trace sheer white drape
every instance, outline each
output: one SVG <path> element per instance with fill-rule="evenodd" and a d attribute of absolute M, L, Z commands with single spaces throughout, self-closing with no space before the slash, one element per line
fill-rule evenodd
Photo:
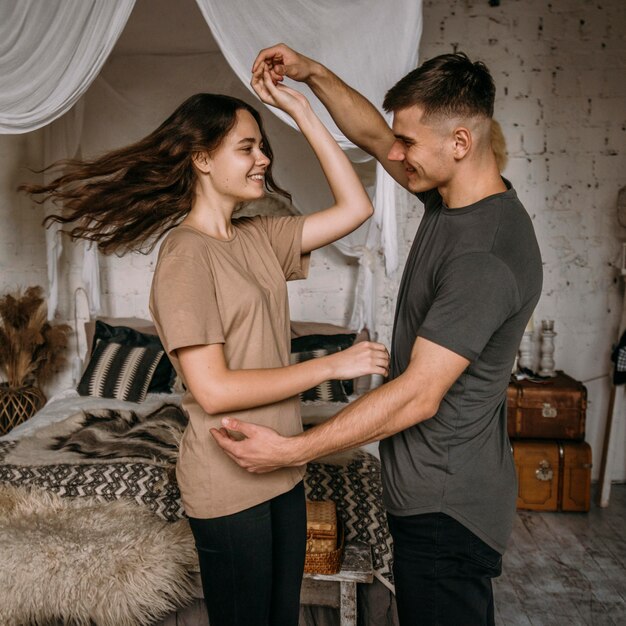
<path fill-rule="evenodd" d="M 84 117 L 84 100 L 80 99 L 67 113 L 44 128 L 44 162 L 46 166 L 61 160 L 81 157 L 81 145 Z M 58 308 L 61 285 L 61 275 L 59 268 L 63 246 L 63 237 L 60 223 L 53 222 L 45 231 L 47 267 L 48 271 L 48 318 L 53 319 Z M 83 261 L 81 276 L 86 295 L 88 300 L 90 313 L 92 317 L 101 312 L 101 298 L 99 256 L 96 245 L 88 241 L 82 241 Z M 43 176 L 45 185 L 59 174 L 55 168 L 44 172 Z M 48 201 L 43 205 L 47 214 L 59 212 L 59 208 Z"/>
<path fill-rule="evenodd" d="M 65 113 L 75 104 L 98 74 L 123 29 L 136 0 L 18 0 L 0 0 L 0 118 L 0 132 L 7 134 L 23 133 L 45 126 Z"/>
<path fill-rule="evenodd" d="M 84 108 L 81 100 L 68 113 L 44 128 L 44 162 L 45 166 L 60 160 L 78 157 L 79 147 L 83 124 L 83 118 Z M 53 319 L 59 304 L 60 279 L 59 264 L 63 248 L 63 242 L 60 224 L 54 223 L 45 231 L 48 278 L 48 318 Z M 44 184 L 49 183 L 59 173 L 49 170 L 44 173 Z M 44 206 L 46 213 L 58 212 L 59 208 L 54 206 L 51 202 L 47 202 Z"/>
<path fill-rule="evenodd" d="M 248 86 L 253 62 L 259 50 L 280 41 L 332 68 L 335 73 L 380 108 L 385 91 L 416 65 L 422 25 L 420 0 L 396 0 L 389 2 L 374 0 L 331 1 L 325 0 L 228 0 L 196 0 L 211 30 L 225 57 L 239 78 Z M 371 158 L 343 136 L 330 116 L 305 85 L 296 87 L 308 95 L 313 102 L 318 115 L 333 134 L 336 140 L 355 162 L 367 160 Z M 295 128 L 295 124 L 288 115 L 275 109 L 270 109 L 286 123 Z"/>
<path fill-rule="evenodd" d="M 0 133 L 11 134 L 29 132 L 45 126 L 44 161 L 46 165 L 58 160 L 76 157 L 79 148 L 83 111 L 79 101 L 99 72 L 125 27 L 136 0 L 118 0 L 111 2 L 100 0 L 0 0 L 0 129 Z M 52 319 L 58 306 L 60 277 L 58 266 L 62 251 L 61 227 L 56 223 L 46 230 L 46 242 L 49 286 L 48 313 Z M 91 311 L 95 313 L 100 310 L 100 289 L 96 249 L 85 243 L 83 280 L 89 291 Z M 52 172 L 44 173 L 44 181 L 49 181 Z"/>

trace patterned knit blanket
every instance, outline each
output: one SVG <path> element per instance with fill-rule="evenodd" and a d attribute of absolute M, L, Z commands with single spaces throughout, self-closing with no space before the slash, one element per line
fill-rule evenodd
<path fill-rule="evenodd" d="M 313 500 L 332 499 L 336 504 L 338 513 L 344 525 L 347 541 L 355 541 L 368 544 L 372 547 L 374 574 L 386 587 L 395 593 L 392 570 L 392 542 L 382 501 L 382 487 L 380 471 L 380 461 L 367 452 L 357 449 L 344 454 L 345 460 L 329 457 L 308 464 L 304 479 L 306 495 Z"/>
<path fill-rule="evenodd" d="M 172 452 L 172 442 L 178 442 L 185 423 L 173 405 L 164 405 L 148 416 L 139 417 L 130 411 L 110 410 L 100 413 L 78 414 L 41 429 L 31 436 L 15 441 L 0 441 L 0 483 L 37 486 L 65 497 L 94 497 L 102 501 L 130 499 L 146 507 L 162 519 L 173 522 L 185 517 L 174 473 L 175 456 Z M 371 544 L 375 576 L 393 592 L 391 540 L 383 507 L 379 460 L 364 451 L 356 450 L 308 464 L 305 480 L 306 496 L 313 500 L 328 499 L 335 501 L 346 531 L 346 540 Z"/>

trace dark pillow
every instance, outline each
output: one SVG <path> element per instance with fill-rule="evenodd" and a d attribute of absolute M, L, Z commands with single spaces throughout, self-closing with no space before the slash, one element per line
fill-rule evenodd
<path fill-rule="evenodd" d="M 321 334 L 307 335 L 294 338 L 291 339 L 291 352 L 297 352 L 321 349 L 327 350 L 332 353 L 352 346 L 356 337 L 355 333 L 347 334 L 325 335 Z"/>
<path fill-rule="evenodd" d="M 77 389 L 80 395 L 119 399 L 134 402 L 142 402 L 145 398 L 154 373 L 160 361 L 164 355 L 163 349 L 152 346 L 131 346 L 115 342 L 96 340 L 93 353 L 78 385 Z"/>
<path fill-rule="evenodd" d="M 291 353 L 309 353 L 315 351 L 324 351 L 324 354 L 330 354 L 347 348 L 353 345 L 356 337 L 356 333 L 346 333 L 331 335 L 317 334 L 301 336 L 291 339 Z M 313 394 L 319 395 L 321 394 L 326 395 L 341 396 L 342 399 L 338 399 L 333 401 L 347 402 L 347 396 L 352 394 L 354 389 L 354 379 L 340 381 L 336 380 L 332 381 L 327 381 L 332 384 L 329 390 L 327 383 L 322 383 L 327 386 L 325 391 L 318 390 L 317 393 L 314 388 L 304 393 L 309 396 Z M 293 362 L 300 362 L 309 358 L 313 358 L 313 355 L 306 358 L 299 358 Z M 307 399 L 321 399 L 316 397 L 314 398 L 308 397 Z M 316 356 L 324 355 L 321 353 Z"/>
<path fill-rule="evenodd" d="M 146 334 L 125 326 L 112 326 L 98 319 L 95 324 L 94 340 L 92 346 L 92 355 L 98 340 L 125 345 L 131 347 L 152 347 L 165 352 L 158 335 Z M 158 393 L 171 393 L 175 377 L 175 370 L 165 353 L 158 364 L 147 392 Z"/>
<path fill-rule="evenodd" d="M 299 394 L 302 401 L 348 402 L 347 395 L 341 380 L 328 380 Z M 309 351 L 292 352 L 290 356 L 290 362 L 293 364 L 324 356 L 330 353 L 326 350 L 321 349 Z"/>

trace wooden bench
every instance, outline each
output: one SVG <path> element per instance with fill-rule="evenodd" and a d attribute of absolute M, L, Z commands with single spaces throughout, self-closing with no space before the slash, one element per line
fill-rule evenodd
<path fill-rule="evenodd" d="M 340 609 L 340 626 L 357 626 L 357 608 L 356 603 L 357 583 L 371 583 L 373 579 L 373 566 L 370 546 L 360 543 L 347 543 L 341 570 L 336 574 L 331 575 L 315 574 L 305 574 L 301 594 L 301 604 L 308 605 L 327 606 Z"/>

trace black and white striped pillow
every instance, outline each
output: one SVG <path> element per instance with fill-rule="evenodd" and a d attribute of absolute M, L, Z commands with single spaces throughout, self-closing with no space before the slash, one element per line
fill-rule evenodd
<path fill-rule="evenodd" d="M 349 402 L 341 380 L 329 380 L 323 382 L 312 388 L 304 391 L 299 394 L 301 400 L 305 402 L 310 401 L 345 402 Z M 327 356 L 330 352 L 326 349 L 322 348 L 318 349 L 293 352 L 290 353 L 290 363 L 293 364 L 316 358 Z"/>
<path fill-rule="evenodd" d="M 152 378 L 157 366 L 164 354 L 164 350 L 149 346 L 138 347 L 98 340 L 90 360 L 76 389 L 80 395 L 111 398 L 135 402 L 142 402 L 145 398 Z"/>

